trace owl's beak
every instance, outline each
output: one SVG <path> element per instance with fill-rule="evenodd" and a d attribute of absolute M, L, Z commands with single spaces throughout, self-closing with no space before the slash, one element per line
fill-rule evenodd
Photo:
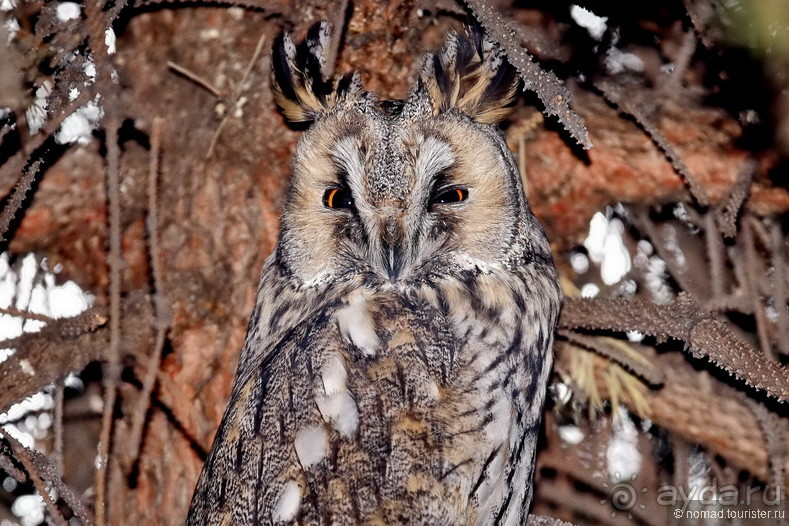
<path fill-rule="evenodd" d="M 381 240 L 381 260 L 389 279 L 393 282 L 398 280 L 402 274 L 406 263 L 406 250 L 403 233 L 396 220 L 392 218 L 386 223 Z"/>

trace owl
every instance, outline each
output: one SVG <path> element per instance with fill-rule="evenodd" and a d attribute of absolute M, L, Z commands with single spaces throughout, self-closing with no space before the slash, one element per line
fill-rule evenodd
<path fill-rule="evenodd" d="M 518 91 L 518 80 L 503 54 L 478 30 L 468 35 L 450 34 L 444 50 L 428 56 L 406 100 L 380 100 L 364 90 L 356 73 L 330 78 L 326 72 L 331 28 L 320 22 L 298 46 L 286 34 L 276 42 L 272 56 L 274 98 L 289 121 L 310 123 L 295 150 L 278 245 L 265 264 L 228 406 L 197 485 L 186 522 L 191 525 L 320 524 L 524 525 L 531 500 L 535 453 L 551 359 L 552 337 L 562 297 L 548 242 L 526 202 L 518 170 L 496 124 L 507 115 Z"/>

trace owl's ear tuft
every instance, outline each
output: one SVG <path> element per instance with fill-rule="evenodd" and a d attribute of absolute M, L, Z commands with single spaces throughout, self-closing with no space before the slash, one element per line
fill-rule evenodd
<path fill-rule="evenodd" d="M 331 78 L 328 72 L 331 43 L 331 25 L 322 20 L 311 27 L 304 41 L 296 45 L 288 33 L 281 34 L 275 42 L 272 53 L 272 86 L 274 99 L 287 119 L 292 122 L 305 122 L 314 121 L 344 101 L 360 98 L 364 94 L 358 74 L 348 74 Z"/>
<path fill-rule="evenodd" d="M 518 94 L 519 79 L 515 70 L 508 62 L 505 55 L 484 33 L 481 27 L 475 26 L 470 29 L 470 35 L 459 35 L 454 32 L 450 33 L 444 48 L 440 53 L 427 55 L 414 91 L 426 94 L 436 115 L 455 108 L 465 113 L 475 121 L 485 124 L 497 124 L 509 114 Z"/>

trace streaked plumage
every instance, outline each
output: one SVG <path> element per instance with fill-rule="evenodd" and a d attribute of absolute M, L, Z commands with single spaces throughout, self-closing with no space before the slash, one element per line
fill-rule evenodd
<path fill-rule="evenodd" d="M 193 497 L 188 524 L 514 524 L 524 524 L 530 502 L 534 454 L 551 358 L 552 335 L 560 304 L 560 294 L 547 240 L 525 201 L 517 169 L 495 123 L 505 116 L 518 87 L 508 63 L 480 33 L 473 40 L 453 34 L 441 54 L 427 57 L 419 79 L 406 101 L 379 101 L 362 89 L 356 75 L 327 79 L 324 72 L 329 29 L 321 23 L 298 48 L 287 35 L 279 41 L 273 56 L 275 98 L 289 120 L 314 121 L 297 146 L 279 243 L 265 266 L 229 404 Z"/>

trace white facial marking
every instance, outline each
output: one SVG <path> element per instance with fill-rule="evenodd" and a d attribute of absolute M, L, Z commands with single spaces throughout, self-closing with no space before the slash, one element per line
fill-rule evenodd
<path fill-rule="evenodd" d="M 327 434 L 323 427 L 315 426 L 305 426 L 298 431 L 294 441 L 295 449 L 302 467 L 306 469 L 308 467 L 318 463 L 325 458 L 328 448 L 328 439 Z"/>
<path fill-rule="evenodd" d="M 422 143 L 416 161 L 415 170 L 419 178 L 427 178 L 432 177 L 449 167 L 454 163 L 455 157 L 449 145 L 445 142 L 433 136 L 427 136 Z"/>
<path fill-rule="evenodd" d="M 298 483 L 294 480 L 289 480 L 285 485 L 275 508 L 273 517 L 275 521 L 283 521 L 288 522 L 293 520 L 297 516 L 301 501 L 301 489 Z"/>
<path fill-rule="evenodd" d="M 363 189 L 363 183 L 366 173 L 363 159 L 360 157 L 359 146 L 359 140 L 352 137 L 346 137 L 335 144 L 332 153 L 335 163 L 345 172 L 348 178 L 348 183 L 358 196 Z"/>

